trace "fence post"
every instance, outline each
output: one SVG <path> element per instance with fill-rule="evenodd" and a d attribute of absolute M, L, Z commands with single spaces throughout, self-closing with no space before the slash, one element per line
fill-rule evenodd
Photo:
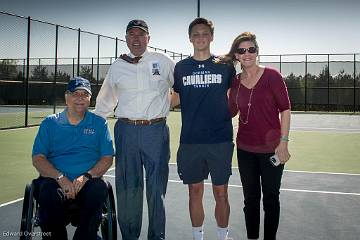
<path fill-rule="evenodd" d="M 80 72 L 80 39 L 81 31 L 79 27 L 78 32 L 78 54 L 77 59 L 78 57 L 77 62 L 77 76 L 79 76 Z"/>
<path fill-rule="evenodd" d="M 93 68 L 94 70 L 93 64 L 94 60 L 93 62 L 93 57 L 91 57 L 91 78 L 89 80 L 91 83 L 92 79 L 91 79 L 93 76 Z"/>
<path fill-rule="evenodd" d="M 282 56 L 280 53 L 279 57 L 280 65 L 279 71 L 280 69 L 280 73 L 282 73 Z"/>
<path fill-rule="evenodd" d="M 115 42 L 116 40 L 115 45 L 115 61 L 117 58 L 118 52 L 117 54 L 118 50 L 118 39 L 116 36 Z"/>
<path fill-rule="evenodd" d="M 25 127 L 28 127 L 28 120 L 29 102 L 29 71 L 30 65 L 29 67 L 30 55 L 30 32 L 31 22 L 31 18 L 32 17 L 28 16 L 27 37 L 27 48 L 26 69 L 25 88 Z"/>
<path fill-rule="evenodd" d="M 75 60 L 76 59 L 72 58 L 73 62 L 72 60 L 72 78 L 74 78 L 75 74 Z"/>
<path fill-rule="evenodd" d="M 353 62 L 354 67 L 353 78 L 354 78 L 353 93 L 353 111 L 355 114 L 356 110 L 356 54 L 354 54 L 353 56 L 354 58 L 353 57 L 354 62 L 353 60 L 354 64 Z"/>
<path fill-rule="evenodd" d="M 307 110 L 307 74 L 308 76 L 307 67 L 308 62 L 307 59 L 307 54 L 305 54 L 305 82 L 304 86 L 305 84 L 304 88 L 305 86 L 304 97 L 304 101 L 305 113 Z"/>
<path fill-rule="evenodd" d="M 55 115 L 56 109 L 56 91 L 57 77 L 58 69 L 57 71 L 58 63 L 58 31 L 59 25 L 56 25 L 56 29 L 55 44 L 55 71 L 54 75 L 53 92 L 54 103 L 53 106 L 53 112 Z"/>
<path fill-rule="evenodd" d="M 99 65 L 100 49 L 100 35 L 98 35 L 98 39 L 97 54 L 97 73 L 96 84 L 98 87 L 99 81 Z"/>
<path fill-rule="evenodd" d="M 22 75 L 22 79 L 25 80 L 26 74 L 26 59 L 23 59 L 23 68 Z"/>
<path fill-rule="evenodd" d="M 330 111 L 330 62 L 329 57 L 330 59 L 330 54 L 328 54 L 327 57 L 327 62 L 328 66 L 327 73 L 327 109 L 329 113 Z"/>

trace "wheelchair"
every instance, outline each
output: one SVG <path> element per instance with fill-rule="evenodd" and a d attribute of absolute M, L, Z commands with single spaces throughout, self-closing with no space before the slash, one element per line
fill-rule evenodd
<path fill-rule="evenodd" d="M 41 231 L 34 232 L 34 228 L 40 227 L 39 205 L 33 195 L 34 193 L 34 183 L 32 182 L 31 184 L 27 184 L 25 188 L 20 229 L 20 240 L 29 240 L 34 238 L 32 237 L 38 236 Z M 106 240 L 110 240 L 117 239 L 117 229 L 116 214 L 114 196 L 112 186 L 107 180 L 106 182 L 108 194 L 107 198 L 102 208 L 102 212 L 100 216 L 101 220 L 98 232 L 101 232 L 101 239 Z M 73 208 L 71 209 L 67 209 L 66 213 L 72 214 L 78 210 Z M 76 221 L 70 220 L 71 224 L 76 227 Z"/>

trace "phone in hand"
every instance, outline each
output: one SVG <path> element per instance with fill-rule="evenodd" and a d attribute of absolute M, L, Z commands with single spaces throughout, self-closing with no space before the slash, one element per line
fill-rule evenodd
<path fill-rule="evenodd" d="M 277 155 L 275 154 L 269 158 L 270 163 L 275 167 L 280 165 L 281 162 L 280 161 Z"/>

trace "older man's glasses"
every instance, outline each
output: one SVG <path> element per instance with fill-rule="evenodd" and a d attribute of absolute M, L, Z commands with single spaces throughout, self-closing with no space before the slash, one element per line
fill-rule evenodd
<path fill-rule="evenodd" d="M 257 48 L 255 47 L 250 47 L 248 48 L 240 48 L 236 49 L 236 50 L 235 52 L 242 55 L 243 54 L 245 54 L 247 52 L 252 54 L 257 52 Z"/>
<path fill-rule="evenodd" d="M 69 90 L 68 94 L 72 96 L 74 98 L 78 98 L 85 99 L 90 97 L 91 95 L 90 93 L 86 92 L 78 92 L 74 91 L 76 92 L 70 92 Z"/>

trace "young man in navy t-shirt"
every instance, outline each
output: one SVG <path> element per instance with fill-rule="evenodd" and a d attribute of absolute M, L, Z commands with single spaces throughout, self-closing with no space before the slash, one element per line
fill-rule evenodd
<path fill-rule="evenodd" d="M 235 74 L 235 70 L 233 66 L 222 62 L 219 58 L 210 54 L 210 44 L 213 40 L 214 27 L 211 21 L 203 18 L 196 18 L 189 26 L 189 37 L 194 49 L 194 55 L 177 63 L 174 72 L 174 92 L 172 96 L 172 105 L 181 104 L 182 125 L 179 149 L 177 155 L 178 173 L 184 184 L 188 184 L 189 194 L 189 206 L 190 216 L 193 228 L 193 236 L 195 240 L 203 240 L 204 207 L 202 202 L 204 189 L 204 182 L 210 172 L 214 196 L 216 202 L 215 215 L 218 227 L 218 240 L 227 240 L 230 209 L 227 190 L 229 178 L 231 174 L 231 166 L 233 151 L 233 131 L 231 118 L 228 108 L 228 101 L 227 92 L 231 85 L 231 80 Z"/>

